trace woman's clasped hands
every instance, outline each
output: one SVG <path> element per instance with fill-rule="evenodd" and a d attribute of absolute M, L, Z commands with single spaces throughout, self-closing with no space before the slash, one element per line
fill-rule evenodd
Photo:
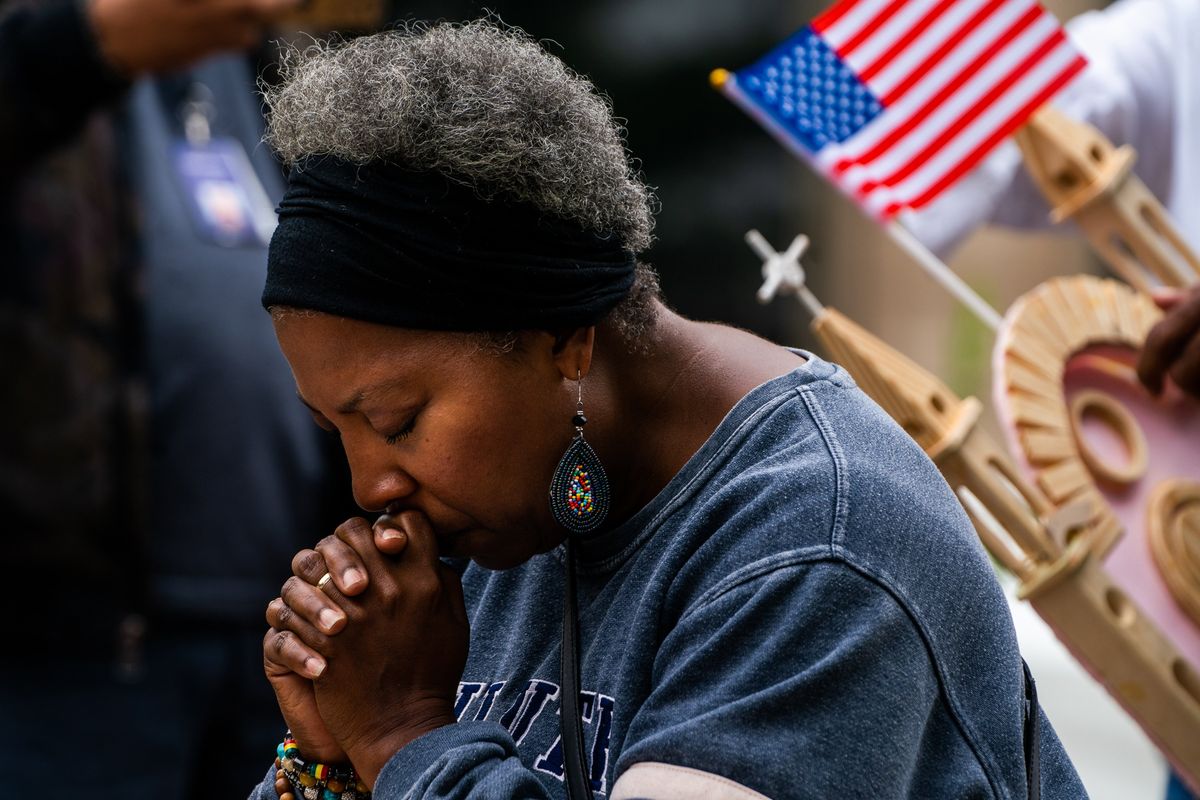
<path fill-rule="evenodd" d="M 264 639 L 264 665 L 284 717 L 306 759 L 326 763 L 351 763 L 370 787 L 391 756 L 419 736 L 455 721 L 452 704 L 468 651 L 469 630 L 459 576 L 439 560 L 436 537 L 425 515 L 412 511 L 380 518 L 373 527 L 362 517 L 349 520 L 311 550 L 300 551 L 292 561 L 294 576 L 285 583 L 280 596 L 269 604 L 266 615 L 270 628 Z"/>

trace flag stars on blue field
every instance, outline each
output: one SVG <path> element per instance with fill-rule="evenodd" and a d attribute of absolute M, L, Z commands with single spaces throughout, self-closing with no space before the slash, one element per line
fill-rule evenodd
<path fill-rule="evenodd" d="M 868 123 L 883 110 L 880 102 L 828 45 L 810 28 L 806 27 L 758 63 L 740 72 L 738 78 L 747 96 L 787 131 L 797 137 L 806 148 L 817 151 L 829 143 L 844 141 Z"/>

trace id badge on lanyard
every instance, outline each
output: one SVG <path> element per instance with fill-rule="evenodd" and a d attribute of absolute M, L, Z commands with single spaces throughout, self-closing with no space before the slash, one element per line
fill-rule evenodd
<path fill-rule="evenodd" d="M 276 212 L 242 144 L 233 137 L 211 135 L 211 124 L 214 113 L 213 103 L 203 98 L 189 101 L 183 108 L 184 136 L 172 141 L 170 159 L 178 178 L 197 235 L 206 242 L 226 247 L 267 246 L 277 224 Z"/>

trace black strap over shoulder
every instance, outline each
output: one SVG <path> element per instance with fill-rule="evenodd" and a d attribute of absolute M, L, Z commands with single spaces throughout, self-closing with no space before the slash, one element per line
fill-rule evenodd
<path fill-rule="evenodd" d="M 566 542 L 566 557 L 563 629 L 560 675 L 561 692 L 560 729 L 564 755 L 565 783 L 569 800 L 590 800 L 593 796 L 587 774 L 587 765 L 583 743 L 579 657 L 579 637 L 575 580 L 575 566 L 574 545 L 569 536 Z"/>
<path fill-rule="evenodd" d="M 1035 683 L 1026 662 L 1022 659 L 1024 682 L 1024 711 L 1023 732 L 1027 787 L 1029 800 L 1040 800 L 1040 748 L 1039 709 Z"/>

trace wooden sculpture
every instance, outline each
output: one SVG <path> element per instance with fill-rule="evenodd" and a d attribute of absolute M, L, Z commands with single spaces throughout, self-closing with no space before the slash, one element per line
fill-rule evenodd
<path fill-rule="evenodd" d="M 1200 261 L 1184 240 L 1163 207 L 1131 169 L 1137 155 L 1128 145 L 1117 148 L 1094 127 L 1071 119 L 1050 106 L 1042 107 L 1014 137 L 1024 156 L 1026 167 L 1052 208 L 1051 218 L 1056 223 L 1074 219 L 1098 254 L 1126 281 L 1144 292 L 1158 285 L 1185 287 L 1200 281 Z"/>
<path fill-rule="evenodd" d="M 1150 544 L 1154 559 L 1171 593 L 1193 622 L 1200 626 L 1200 483 L 1182 480 L 1173 480 L 1160 484 L 1151 500 L 1148 511 Z"/>
<path fill-rule="evenodd" d="M 1086 501 L 1092 528 L 1081 545 L 1112 582 L 1110 612 L 1121 625 L 1150 624 L 1170 646 L 1147 639 L 1138 645 L 1164 683 L 1172 683 L 1180 696 L 1165 708 L 1178 724 L 1200 708 L 1200 460 L 1200 404 L 1175 390 L 1153 398 L 1138 382 L 1133 366 L 1146 335 L 1162 315 L 1147 296 L 1115 281 L 1076 276 L 1049 280 L 1019 299 L 1007 313 L 995 350 L 995 408 L 1023 470 L 1057 509 Z M 1098 662 L 1079 651 L 1080 660 L 1097 674 L 1177 766 L 1195 780 L 1195 767 L 1170 741 L 1171 735 L 1186 735 L 1198 742 L 1196 730 L 1170 731 L 1147 715 L 1143 683 L 1113 684 L 1103 677 L 1112 662 Z M 1061 637 L 1072 648 L 1070 634 Z"/>
<path fill-rule="evenodd" d="M 1010 372 L 1015 386 L 1030 387 L 1029 397 L 1020 399 L 1021 414 L 1032 423 L 1025 437 L 1039 449 L 1044 467 L 1036 483 L 1028 482 L 1004 450 L 977 425 L 982 405 L 974 398 L 960 399 L 937 378 L 832 308 L 821 306 L 803 285 L 804 270 L 773 251 L 755 231 L 746 238 L 764 259 L 765 301 L 776 293 L 797 294 L 814 315 L 812 328 L 833 359 L 924 448 L 957 493 L 989 553 L 1020 579 L 1018 596 L 1028 601 L 1075 655 L 1142 726 L 1191 785 L 1200 787 L 1200 682 L 1195 667 L 1106 570 L 1100 557 L 1122 533 L 1121 523 L 1090 482 L 1069 440 L 1069 413 L 1055 397 L 1054 349 L 1080 343 L 1138 341 L 1159 312 L 1145 299 L 1111 283 L 1086 284 L 1088 295 L 1066 297 L 1053 322 L 1037 315 L 1005 318 L 1007 330 L 1042 330 L 1046 338 L 1014 336 Z M 1199 564 L 1195 527 L 1200 515 L 1200 494 L 1174 485 L 1164 491 L 1164 548 L 1186 549 Z M 1093 304 L 1115 334 L 1100 337 L 1079 304 Z M 1041 295 L 1026 299 L 1027 308 L 1039 308 L 1051 298 Z"/>
<path fill-rule="evenodd" d="M 1018 300 L 1007 315 L 1011 322 L 996 345 L 999 353 L 997 399 L 1001 409 L 1011 410 L 1011 418 L 1018 431 L 1018 447 L 1026 454 L 1038 486 L 1055 506 L 1085 496 L 1100 514 L 1112 516 L 1094 484 L 1093 474 L 1111 483 L 1127 485 L 1139 480 L 1146 471 L 1146 442 L 1126 409 L 1108 395 L 1094 390 L 1078 393 L 1068 405 L 1063 386 L 1063 370 L 1068 358 L 1092 346 L 1109 345 L 1136 352 L 1161 313 L 1147 296 L 1115 282 L 1079 276 L 1051 280 Z M 1098 458 L 1089 447 L 1081 446 L 1080 426 L 1088 412 L 1103 415 L 1124 440 L 1130 458 L 1118 468 L 1111 459 Z M 1136 382 L 1131 366 L 1118 360 L 1097 358 L 1100 368 L 1125 372 Z M 1097 542 L 1098 556 L 1106 553 L 1114 539 Z"/>

